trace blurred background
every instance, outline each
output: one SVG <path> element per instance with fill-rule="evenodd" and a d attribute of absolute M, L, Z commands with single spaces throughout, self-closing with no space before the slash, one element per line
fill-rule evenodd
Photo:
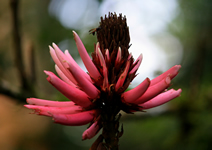
<path fill-rule="evenodd" d="M 82 141 L 81 136 L 87 126 L 73 127 L 54 124 L 51 118 L 29 114 L 32 112 L 23 107 L 26 97 L 38 97 L 43 99 L 62 100 L 67 100 L 64 96 L 57 91 L 46 81 L 46 77 L 42 70 L 49 70 L 54 72 L 54 63 L 49 54 L 48 46 L 55 42 L 63 50 L 68 49 L 77 62 L 84 68 L 83 64 L 80 59 L 72 34 L 72 29 L 78 33 L 89 53 L 93 51 L 96 37 L 87 32 L 91 29 L 97 27 L 101 17 L 110 11 L 126 15 L 131 37 L 131 46 L 129 50 L 133 55 L 135 59 L 142 53 L 144 58 L 139 70 L 139 74 L 132 83 L 130 88 L 134 87 L 147 77 L 153 78 L 165 71 L 174 65 L 179 64 L 183 65 L 177 77 L 173 80 L 171 88 L 183 90 L 180 97 L 163 106 L 133 115 L 123 115 L 121 122 L 124 126 L 124 134 L 120 140 L 120 149 L 123 150 L 131 149 L 136 150 L 165 150 L 169 149 L 178 150 L 212 150 L 212 144 L 212 34 L 212 2 L 208 0 L 195 0 L 191 1 L 181 0 L 151 0 L 147 1 L 143 0 L 77 0 L 9 0 L 0 2 L 0 150 L 65 150 L 72 149 L 87 150 L 98 136 L 90 140 Z"/>

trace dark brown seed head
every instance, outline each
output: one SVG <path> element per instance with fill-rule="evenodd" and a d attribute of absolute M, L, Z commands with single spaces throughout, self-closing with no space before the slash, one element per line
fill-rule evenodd
<path fill-rule="evenodd" d="M 101 51 L 103 51 L 103 54 L 105 49 L 109 49 L 110 54 L 111 56 L 113 52 L 117 53 L 118 49 L 118 47 L 121 47 L 122 51 L 122 56 L 125 58 L 127 58 L 129 54 L 128 50 L 130 39 L 129 33 L 129 29 L 126 22 L 126 16 L 122 17 L 122 13 L 118 16 L 117 17 L 116 13 L 109 13 L 107 17 L 105 14 L 105 18 L 101 17 L 101 20 L 100 25 L 97 31 L 97 37 L 98 41 L 100 44 Z"/>
<path fill-rule="evenodd" d="M 110 60 L 105 59 L 108 70 L 108 79 L 110 84 L 115 84 L 117 81 L 122 72 L 124 71 L 127 61 L 130 61 L 130 66 L 132 66 L 133 60 L 133 58 L 128 59 L 129 55 L 129 51 L 128 50 L 130 46 L 129 41 L 130 43 L 129 28 L 126 23 L 126 19 L 125 15 L 124 18 L 120 13 L 118 17 L 116 13 L 109 13 L 108 16 L 106 14 L 104 18 L 102 16 L 99 27 L 91 30 L 90 31 L 93 35 L 97 34 L 97 39 L 100 45 L 100 49 L 104 57 L 106 58 L 105 53 L 107 48 L 109 51 Z M 98 57 L 96 57 L 96 53 L 95 51 L 92 55 L 93 61 L 97 67 L 101 74 L 102 72 L 102 68 L 99 62 Z M 119 63 L 115 63 L 119 46 L 121 49 L 121 60 Z M 126 82 L 130 83 L 132 79 L 128 80 L 128 82 L 126 78 Z"/>

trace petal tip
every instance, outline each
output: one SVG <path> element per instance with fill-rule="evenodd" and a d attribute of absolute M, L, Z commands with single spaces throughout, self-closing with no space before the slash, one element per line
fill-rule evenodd
<path fill-rule="evenodd" d="M 181 70 L 181 65 L 176 65 L 174 66 L 177 72 L 179 72 L 180 68 Z"/>
<path fill-rule="evenodd" d="M 27 104 L 25 105 L 24 106 L 24 107 L 29 108 L 29 105 Z"/>
<path fill-rule="evenodd" d="M 57 46 L 57 43 L 56 45 L 53 41 L 52 45 L 54 49 L 60 48 Z"/>
<path fill-rule="evenodd" d="M 78 34 L 73 30 L 72 29 L 73 35 L 74 35 Z"/>
<path fill-rule="evenodd" d="M 177 91 L 179 94 L 180 95 L 182 91 L 182 89 L 178 89 Z"/>
<path fill-rule="evenodd" d="M 49 81 L 51 81 L 51 76 L 50 78 L 51 72 L 49 71 L 44 70 L 44 73 L 49 77 L 45 78 Z"/>
<path fill-rule="evenodd" d="M 47 75 L 51 74 L 50 73 L 50 71 L 43 70 L 45 71 L 43 72 Z"/>
<path fill-rule="evenodd" d="M 146 80 L 150 83 L 151 81 L 147 76 Z"/>
<path fill-rule="evenodd" d="M 50 50 L 52 48 L 49 44 L 48 46 Z"/>

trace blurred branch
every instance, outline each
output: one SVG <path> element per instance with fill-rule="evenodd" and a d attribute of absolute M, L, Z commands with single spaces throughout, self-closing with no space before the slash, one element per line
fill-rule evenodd
<path fill-rule="evenodd" d="M 30 51 L 29 54 L 30 68 L 30 81 L 32 85 L 35 85 L 36 81 L 36 69 L 35 65 L 36 67 L 35 62 L 35 53 L 34 46 L 32 43 L 29 50 Z"/>
<path fill-rule="evenodd" d="M 14 62 L 16 68 L 18 72 L 18 76 L 20 81 L 21 87 L 20 92 L 15 92 L 6 86 L 4 86 L 3 82 L 0 82 L 0 93 L 11 97 L 21 102 L 26 102 L 26 98 L 31 96 L 35 96 L 34 88 L 35 78 L 35 65 L 34 60 L 35 62 L 34 54 L 34 50 L 33 46 L 31 46 L 30 51 L 29 57 L 28 57 L 30 60 L 31 78 L 28 77 L 25 71 L 25 68 L 23 58 L 22 49 L 20 32 L 19 25 L 18 13 L 19 11 L 18 7 L 19 5 L 19 0 L 10 0 L 10 5 L 12 17 L 12 34 L 14 46 Z"/>
<path fill-rule="evenodd" d="M 18 16 L 19 12 L 18 5 L 19 7 L 19 0 L 10 0 L 10 4 L 12 16 L 12 30 L 14 46 L 14 51 L 15 63 L 19 76 L 21 84 L 23 90 L 27 90 L 29 87 L 27 80 L 26 73 L 24 69 L 24 66 L 22 53 L 21 38 L 19 28 Z"/>
<path fill-rule="evenodd" d="M 5 95 L 10 96 L 10 97 L 18 100 L 22 102 L 26 101 L 26 96 L 24 94 L 20 93 L 14 92 L 8 88 L 2 85 L 2 83 L 0 83 L 0 93 L 3 93 Z"/>

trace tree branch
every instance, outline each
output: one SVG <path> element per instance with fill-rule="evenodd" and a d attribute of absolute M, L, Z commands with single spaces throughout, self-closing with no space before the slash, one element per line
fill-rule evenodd
<path fill-rule="evenodd" d="M 27 79 L 25 70 L 23 69 L 25 68 L 24 66 L 22 52 L 21 39 L 19 27 L 19 23 L 18 18 L 19 10 L 18 8 L 19 4 L 19 0 L 10 0 L 10 4 L 12 16 L 12 31 L 14 46 L 14 51 L 15 63 L 18 73 L 18 75 L 20 79 L 21 85 L 23 90 L 27 90 L 29 87 Z"/>

